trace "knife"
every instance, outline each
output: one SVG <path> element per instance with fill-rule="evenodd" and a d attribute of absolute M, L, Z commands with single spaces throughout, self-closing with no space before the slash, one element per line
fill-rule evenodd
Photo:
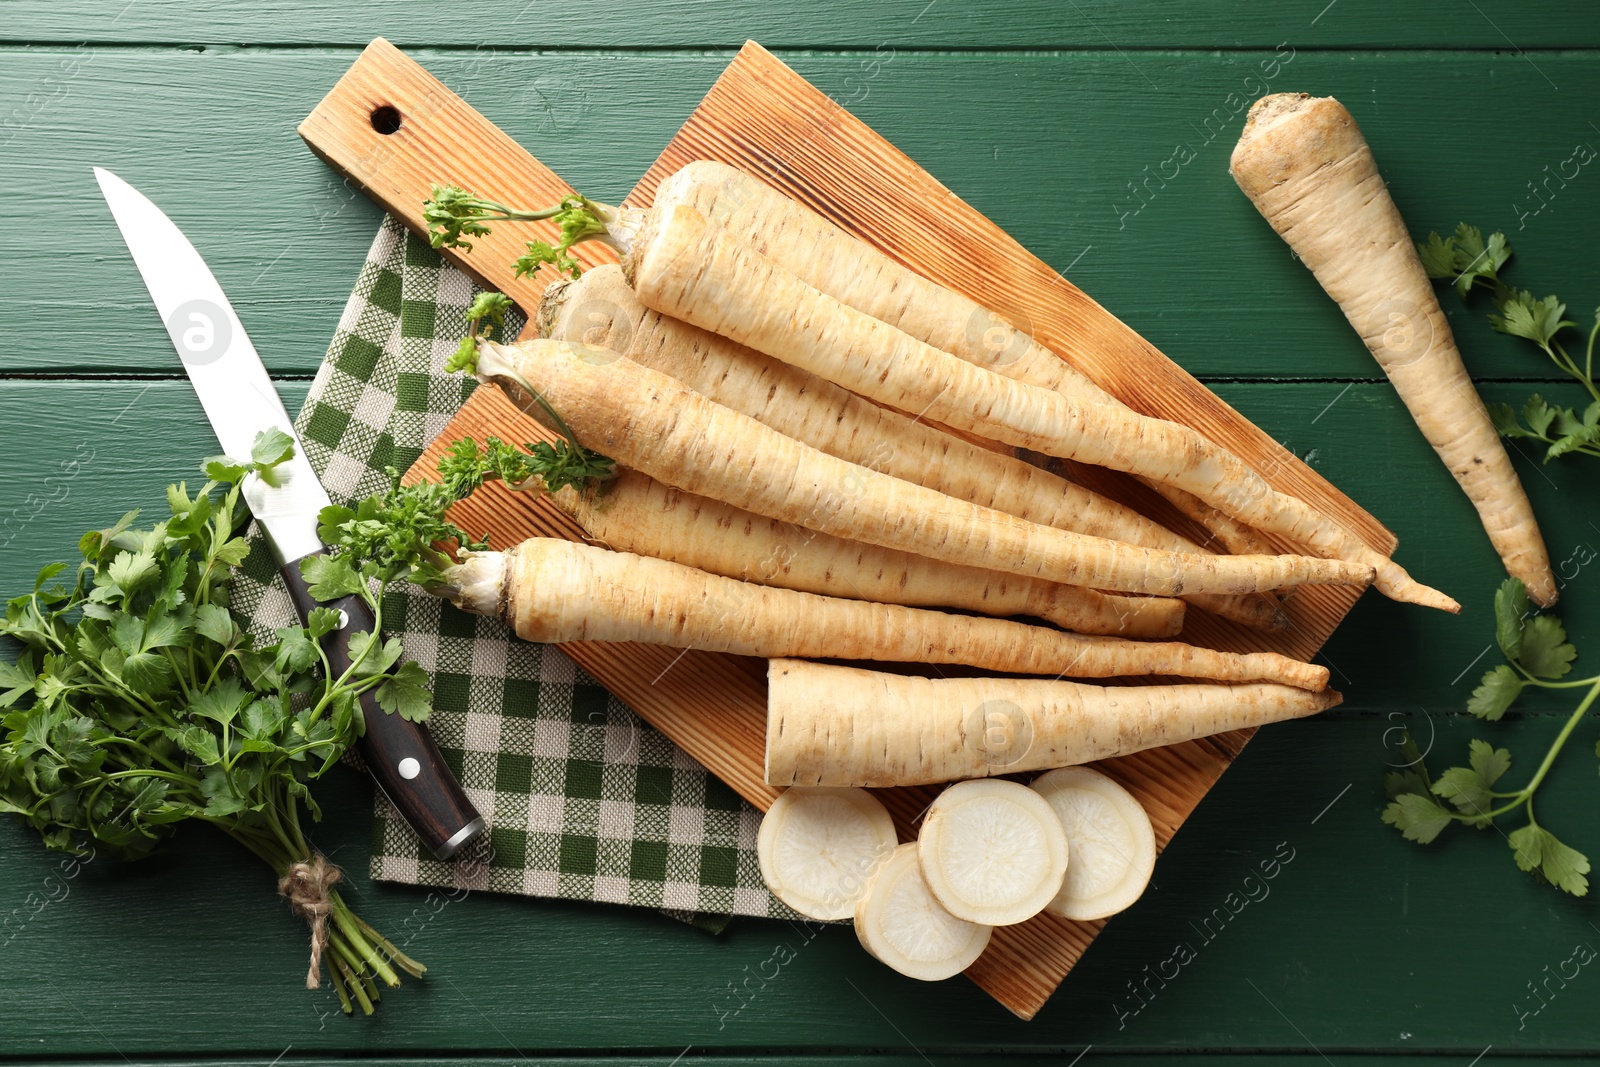
<path fill-rule="evenodd" d="M 256 434 L 275 427 L 295 439 L 294 457 L 277 468 L 279 487 L 249 477 L 240 490 L 272 546 L 296 610 L 303 622 L 314 607 L 328 607 L 340 612 L 344 625 L 321 640 L 335 674 L 350 666 L 349 647 L 353 634 L 374 629 L 375 621 L 366 601 L 355 595 L 324 604 L 312 598 L 299 566 L 302 559 L 326 551 L 317 534 L 319 511 L 330 504 L 261 361 L 220 286 L 192 244 L 157 206 L 113 173 L 96 166 L 94 174 L 225 454 L 248 458 Z M 443 759 L 429 732 L 421 725 L 382 711 L 370 691 L 359 698 L 366 730 L 357 747 L 374 779 L 430 850 L 441 859 L 447 859 L 484 831 L 485 824 Z"/>

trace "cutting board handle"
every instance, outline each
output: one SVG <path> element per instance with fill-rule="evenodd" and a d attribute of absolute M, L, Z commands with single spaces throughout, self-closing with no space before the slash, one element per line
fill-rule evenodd
<path fill-rule="evenodd" d="M 488 199 L 532 208 L 553 204 L 575 191 L 478 111 L 385 38 L 373 40 L 335 86 L 299 126 L 298 133 L 313 152 L 416 233 L 427 234 L 422 208 L 434 184 L 456 184 Z M 511 265 L 530 239 L 554 240 L 558 232 L 550 222 L 500 225 L 489 235 L 472 239 L 472 251 L 442 250 L 446 257 L 482 283 L 509 295 L 519 306 L 532 312 L 550 276 L 517 278 Z M 585 268 L 616 260 L 607 247 L 591 242 L 575 250 Z"/>

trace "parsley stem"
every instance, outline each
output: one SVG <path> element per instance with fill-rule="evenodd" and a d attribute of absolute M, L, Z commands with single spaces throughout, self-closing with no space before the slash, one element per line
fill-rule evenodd
<path fill-rule="evenodd" d="M 339 897 L 333 897 L 331 914 L 335 921 L 348 940 L 350 946 L 373 971 L 390 987 L 398 986 L 401 980 L 387 962 L 383 960 L 367 941 L 355 924 L 352 913 Z"/>
<path fill-rule="evenodd" d="M 1552 689 L 1558 689 L 1579 688 L 1600 683 L 1600 676 L 1565 682 L 1555 682 L 1537 678 L 1527 675 L 1528 682 L 1543 688 Z"/>
<path fill-rule="evenodd" d="M 292 832 L 296 844 L 301 854 L 309 856 L 311 851 L 305 838 L 301 828 L 296 797 L 291 793 L 286 793 L 284 799 L 287 815 L 286 821 Z"/>
<path fill-rule="evenodd" d="M 350 993 L 359 1005 L 363 1014 L 372 1015 L 375 1008 L 358 974 L 352 972 L 350 964 L 338 956 L 339 949 L 343 948 L 343 944 L 330 938 L 330 944 L 335 947 L 336 957 L 330 962 L 342 971 Z"/>
<path fill-rule="evenodd" d="M 1593 375 L 1593 361 L 1596 338 L 1600 333 L 1600 315 L 1597 315 L 1595 327 L 1590 332 L 1586 348 L 1585 369 L 1585 379 L 1591 394 L 1596 400 L 1600 400 L 1600 390 L 1596 386 Z"/>
<path fill-rule="evenodd" d="M 1531 823 L 1531 796 L 1540 785 L 1573 731 L 1600 695 L 1600 678 L 1592 680 L 1592 687 L 1569 717 L 1562 730 L 1550 747 L 1543 761 L 1528 784 L 1514 796 L 1518 798 L 1515 802 L 1487 813 L 1490 819 L 1506 813 L 1525 803 L 1529 805 L 1529 815 Z"/>

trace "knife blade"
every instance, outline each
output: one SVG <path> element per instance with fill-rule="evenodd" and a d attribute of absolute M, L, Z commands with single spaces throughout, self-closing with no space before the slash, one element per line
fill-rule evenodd
<path fill-rule="evenodd" d="M 317 535 L 318 513 L 330 503 L 266 370 L 220 285 L 188 239 L 156 205 L 110 171 L 96 167 L 94 174 L 225 454 L 248 458 L 256 433 L 275 428 L 295 439 L 294 457 L 277 468 L 278 487 L 255 477 L 247 478 L 240 491 L 271 543 L 298 614 L 304 622 L 311 609 L 325 606 L 341 612 L 345 624 L 322 640 L 336 674 L 349 666 L 351 637 L 376 626 L 370 608 L 358 595 L 323 604 L 311 597 L 299 561 L 326 550 Z M 484 831 L 485 824 L 446 764 L 425 727 L 383 711 L 370 692 L 360 698 L 366 730 L 357 747 L 376 782 L 435 855 L 444 860 Z"/>

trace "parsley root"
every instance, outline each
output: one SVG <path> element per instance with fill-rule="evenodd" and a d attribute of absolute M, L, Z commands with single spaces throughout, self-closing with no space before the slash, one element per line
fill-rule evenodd
<path fill-rule="evenodd" d="M 1558 595 L 1548 555 L 1530 504 L 1487 411 L 1464 366 L 1424 268 L 1353 116 L 1336 100 L 1288 92 L 1261 98 L 1251 109 L 1229 167 L 1235 181 L 1336 302 L 1385 371 L 1423 433 L 1472 502 L 1509 573 L 1523 581 L 1538 604 L 1551 605 Z"/>
<path fill-rule="evenodd" d="M 672 376 L 702 395 L 755 419 L 792 438 L 843 460 L 1043 525 L 1153 548 L 1198 554 L 1204 550 L 1135 511 L 1015 457 L 981 447 L 862 398 L 816 376 L 688 324 L 644 308 L 616 265 L 607 265 L 548 287 L 537 314 L 543 336 L 613 348 L 643 365 Z M 1187 594 L 1186 601 L 1252 628 L 1277 631 L 1288 626 L 1288 618 L 1268 594 L 1237 596 Z"/>
<path fill-rule="evenodd" d="M 1301 556 L 1209 556 L 1145 549 L 1028 522 L 829 456 L 694 392 L 675 379 L 639 365 L 613 351 L 569 342 L 534 340 L 511 346 L 481 344 L 478 376 L 495 381 L 536 417 L 549 407 L 560 411 L 582 444 L 669 485 L 823 533 L 954 563 L 1095 589 L 1159 595 L 1258 592 L 1303 583 L 1364 584 L 1372 578 L 1368 565 Z"/>
<path fill-rule="evenodd" d="M 948 607 L 1002 617 L 1029 615 L 1079 633 L 1118 635 L 1133 638 L 1171 638 L 1183 628 L 1183 603 L 1169 598 L 1123 596 L 934 561 L 923 557 L 819 534 L 676 489 L 633 471 L 622 471 L 598 493 L 567 487 L 550 496 L 555 505 L 578 522 L 591 540 L 616 550 L 660 557 L 730 578 L 842 598 L 921 607 Z"/>
<path fill-rule="evenodd" d="M 1084 402 L 1127 408 L 1075 367 L 1072 347 L 1058 355 L 992 310 L 903 266 L 807 207 L 741 170 L 716 161 L 691 161 L 661 183 L 652 202 L 657 211 L 685 205 L 747 241 L 813 288 L 922 342 L 1004 376 Z M 1180 488 L 1147 478 L 1143 482 L 1211 533 L 1215 540 L 1233 554 L 1268 554 L 1273 551 L 1255 531 Z M 1107 536 L 1142 544 L 1146 542 L 1105 532 Z"/>
<path fill-rule="evenodd" d="M 787 656 L 969 665 L 999 672 L 1097 677 L 1160 674 L 1230 681 L 1269 680 L 1316 691 L 1326 686 L 1328 669 L 1272 653 L 1226 653 L 1175 642 L 1140 642 L 1111 637 L 1079 635 L 1008 621 L 824 596 L 738 581 L 665 560 L 547 538 L 530 538 L 506 552 L 476 553 L 444 573 L 438 592 L 469 612 L 501 618 L 523 639 L 536 642 L 625 641 L 764 657 Z"/>
<path fill-rule="evenodd" d="M 581 228 L 620 250 L 625 274 L 645 306 L 729 338 L 882 403 L 997 442 L 1132 473 L 1185 490 L 1234 518 L 1325 556 L 1373 568 L 1379 589 L 1393 598 L 1458 611 L 1455 601 L 1412 580 L 1403 570 L 1305 502 L 1276 490 L 1236 457 L 1187 427 L 1007 378 L 937 348 L 819 290 L 740 237 L 728 233 L 693 208 L 681 205 L 646 211 L 589 204 Z"/>
<path fill-rule="evenodd" d="M 1058 680 L 995 678 L 923 678 L 785 659 L 770 664 L 766 770 L 768 784 L 884 787 L 935 783 L 1075 765 L 1232 730 L 1315 714 L 1340 702 L 1340 694 L 1275 684 L 1097 686 Z"/>

